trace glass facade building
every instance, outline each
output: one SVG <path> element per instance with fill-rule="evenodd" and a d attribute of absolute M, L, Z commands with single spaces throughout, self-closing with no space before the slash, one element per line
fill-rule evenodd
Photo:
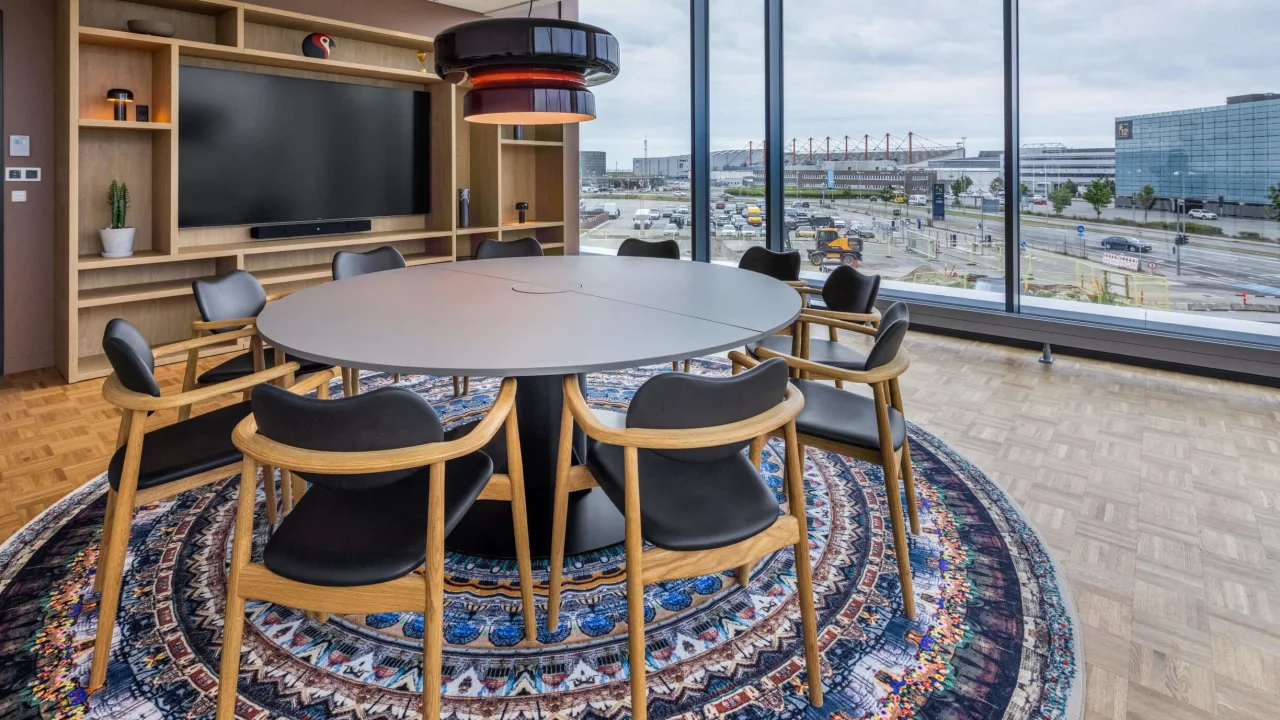
<path fill-rule="evenodd" d="M 1280 96 L 1264 95 L 1230 99 L 1226 105 L 1151 114 L 1119 117 L 1116 121 L 1116 180 L 1118 197 L 1130 197 L 1146 185 L 1151 185 L 1159 198 L 1187 198 L 1192 208 L 1204 203 L 1207 208 L 1217 211 L 1219 197 L 1227 206 L 1242 204 L 1260 206 L 1268 203 L 1268 187 L 1280 181 Z M 1244 215 L 1261 215 L 1258 206 L 1254 212 L 1244 211 Z"/>

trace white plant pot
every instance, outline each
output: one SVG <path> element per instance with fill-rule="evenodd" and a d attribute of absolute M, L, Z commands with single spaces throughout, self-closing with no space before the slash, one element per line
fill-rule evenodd
<path fill-rule="evenodd" d="M 119 258 L 132 256 L 134 248 L 134 242 L 135 228 L 131 227 L 117 229 L 105 228 L 99 230 L 100 238 L 103 249 L 102 256 L 109 258 Z"/>

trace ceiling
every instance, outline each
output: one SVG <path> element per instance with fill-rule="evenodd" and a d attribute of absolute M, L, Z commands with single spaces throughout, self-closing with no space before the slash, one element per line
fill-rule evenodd
<path fill-rule="evenodd" d="M 434 2 L 479 13 L 491 14 L 512 10 L 529 6 L 529 0 L 433 0 Z M 534 7 L 553 4 L 557 0 L 533 0 Z"/>

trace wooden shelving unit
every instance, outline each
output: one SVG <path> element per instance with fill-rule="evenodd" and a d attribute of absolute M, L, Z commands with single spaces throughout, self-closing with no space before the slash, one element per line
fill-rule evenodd
<path fill-rule="evenodd" d="M 519 141 L 514 128 L 468 123 L 461 118 L 461 90 L 422 70 L 417 53 L 428 52 L 426 67 L 432 67 L 433 38 L 226 0 L 59 0 L 57 64 L 57 355 L 59 371 L 71 382 L 107 375 L 109 368 L 100 346 L 104 326 L 113 316 L 134 323 L 155 345 L 185 339 L 198 313 L 191 298 L 190 282 L 238 269 L 249 271 L 273 292 L 298 289 L 329 280 L 331 256 L 339 250 L 362 251 L 381 244 L 397 247 L 412 267 L 471 258 L 474 244 L 483 238 L 506 240 L 535 236 L 549 253 L 564 252 L 564 127 L 526 127 Z M 248 227 L 180 228 L 178 224 L 178 162 L 180 123 L 180 67 L 187 64 L 419 90 L 431 93 L 431 213 L 419 216 L 374 218 L 372 232 L 268 241 L 252 241 Z M 132 194 L 130 224 L 136 227 L 134 256 L 103 259 L 96 230 L 107 223 L 107 205 L 96 201 L 113 177 L 128 183 Z M 104 94 L 109 87 L 129 87 L 137 104 L 150 105 L 152 122 L 115 121 Z M 338 42 L 329 61 L 301 56 L 300 41 L 310 32 L 326 32 Z M 163 20 L 176 26 L 175 38 L 162 38 L 127 32 L 127 19 Z M 458 228 L 457 190 L 471 189 L 471 227 Z M 528 223 L 516 223 L 515 202 L 529 202 Z M 230 344 L 208 350 L 211 355 L 243 347 Z"/>

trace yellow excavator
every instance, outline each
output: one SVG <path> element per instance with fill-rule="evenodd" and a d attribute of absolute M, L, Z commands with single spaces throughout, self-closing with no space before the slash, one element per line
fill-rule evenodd
<path fill-rule="evenodd" d="M 863 239 L 859 236 L 850 237 L 840 235 L 838 229 L 831 227 L 817 228 L 814 234 L 815 248 L 809 255 L 810 262 L 815 266 L 821 267 L 829 261 L 836 261 L 841 264 L 857 268 L 862 259 L 863 251 Z"/>

